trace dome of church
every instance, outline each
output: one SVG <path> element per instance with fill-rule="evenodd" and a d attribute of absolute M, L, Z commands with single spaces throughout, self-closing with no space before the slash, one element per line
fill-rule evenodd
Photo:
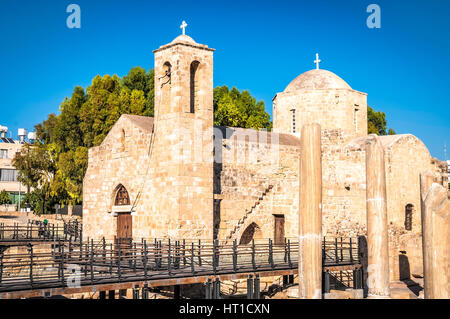
<path fill-rule="evenodd" d="M 351 87 L 341 78 L 335 74 L 329 71 L 321 69 L 315 69 L 306 72 L 300 75 L 291 82 L 286 88 L 283 92 L 290 92 L 303 89 L 351 89 Z"/>
<path fill-rule="evenodd" d="M 184 42 L 194 43 L 194 44 L 196 43 L 193 38 L 189 37 L 191 36 L 184 35 L 180 35 L 174 39 L 171 43 L 175 43 Z"/>

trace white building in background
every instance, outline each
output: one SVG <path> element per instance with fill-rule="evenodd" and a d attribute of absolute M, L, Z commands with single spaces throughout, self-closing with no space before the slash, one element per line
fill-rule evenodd
<path fill-rule="evenodd" d="M 27 129 L 18 129 L 18 139 L 13 139 L 9 133 L 7 127 L 0 125 L 0 192 L 6 190 L 10 196 L 12 204 L 6 207 L 4 205 L 0 205 L 0 211 L 15 211 L 18 207 L 20 199 L 26 192 L 26 187 L 18 181 L 18 172 L 12 164 L 13 159 L 16 153 L 20 152 L 23 145 L 27 140 Z M 36 138 L 34 133 L 29 133 L 28 136 L 29 141 L 33 142 Z"/>
<path fill-rule="evenodd" d="M 445 161 L 447 162 L 447 166 L 448 176 L 448 180 L 450 184 L 450 160 Z"/>

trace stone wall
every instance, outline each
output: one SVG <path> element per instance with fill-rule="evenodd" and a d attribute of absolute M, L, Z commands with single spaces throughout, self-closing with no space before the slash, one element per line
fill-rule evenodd
<path fill-rule="evenodd" d="M 155 202 L 155 210 L 164 214 L 170 214 L 172 221 L 172 230 L 176 229 L 176 233 L 170 232 L 169 236 L 181 238 L 194 238 L 213 239 L 213 129 L 213 49 L 197 43 L 191 38 L 185 35 L 177 37 L 174 41 L 155 50 L 155 142 L 151 160 L 154 170 L 155 192 L 149 193 L 158 198 Z"/>
<path fill-rule="evenodd" d="M 348 139 L 367 135 L 367 94 L 348 89 L 322 89 L 318 90 L 300 90 L 293 92 L 287 92 L 279 93 L 274 100 L 274 132 L 289 133 L 300 136 L 301 127 L 305 124 L 312 123 L 316 123 L 320 124 L 323 130 L 328 130 L 339 129 L 343 131 Z M 295 133 L 293 133 L 292 124 L 292 110 L 295 110 Z"/>
<path fill-rule="evenodd" d="M 152 180 L 148 178 L 151 168 L 149 164 L 149 149 L 152 136 L 152 118 L 146 118 L 146 122 L 140 123 L 141 117 L 123 115 L 114 126 L 102 144 L 89 150 L 89 161 L 83 187 L 83 211 L 84 237 L 113 239 L 117 232 L 116 218 L 113 212 L 115 194 L 119 185 L 124 185 L 128 192 L 131 203 L 135 203 L 139 193 L 146 197 L 147 190 L 152 189 Z M 163 232 L 168 230 L 168 221 L 163 213 L 157 218 L 148 218 L 144 211 L 152 206 L 151 199 L 146 205 L 134 207 L 133 220 L 133 236 L 149 237 L 157 233 L 152 234 L 151 229 L 155 230 L 159 229 Z"/>
<path fill-rule="evenodd" d="M 362 142 L 364 138 L 357 139 L 347 144 L 343 144 L 347 138 L 342 130 L 325 130 L 322 135 L 322 169 L 323 179 L 322 184 L 323 192 L 322 196 L 323 232 L 323 236 L 354 237 L 365 234 L 366 230 L 366 194 L 365 186 L 366 182 L 365 177 L 365 149 Z"/>
<path fill-rule="evenodd" d="M 258 228 L 256 239 L 261 238 L 274 238 L 274 215 L 283 215 L 285 219 L 285 237 L 297 237 L 297 227 L 299 183 L 298 175 L 300 150 L 298 138 L 283 134 L 269 133 L 243 129 L 227 128 L 231 130 L 231 134 L 221 139 L 222 148 L 218 155 L 215 170 L 216 223 L 218 239 L 235 239 L 239 241 L 244 231 L 255 222 Z M 218 149 L 216 145 L 216 153 Z"/>
<path fill-rule="evenodd" d="M 424 171 L 429 169 L 436 172 L 435 168 L 431 161 L 432 159 L 426 147 L 419 139 L 411 134 L 388 136 L 381 138 L 385 151 L 385 155 L 387 204 L 390 242 L 390 265 L 391 279 L 406 276 L 407 268 L 409 268 L 411 274 L 421 275 L 423 273 L 421 236 L 422 232 L 421 225 L 420 186 L 420 174 Z M 412 217 L 411 220 L 411 230 L 406 229 L 406 207 L 410 205 Z"/>

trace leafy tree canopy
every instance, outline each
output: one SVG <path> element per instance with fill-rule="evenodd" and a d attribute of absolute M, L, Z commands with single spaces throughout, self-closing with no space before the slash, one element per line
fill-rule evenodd
<path fill-rule="evenodd" d="M 386 116 L 384 112 L 378 111 L 373 110 L 370 106 L 367 107 L 368 125 L 368 134 L 387 135 L 396 135 L 395 131 L 391 128 L 387 129 L 387 123 Z"/>
<path fill-rule="evenodd" d="M 241 92 L 234 87 L 230 91 L 227 86 L 223 86 L 214 88 L 214 124 L 221 126 L 230 126 L 235 127 L 272 130 L 272 123 L 270 119 L 270 115 L 265 111 L 265 106 L 264 101 L 258 101 L 258 103 L 254 97 L 252 97 L 249 91 L 245 90 Z"/>
<path fill-rule="evenodd" d="M 5 190 L 2 190 L 0 193 L 0 205 L 7 205 L 12 203 L 9 193 Z"/>

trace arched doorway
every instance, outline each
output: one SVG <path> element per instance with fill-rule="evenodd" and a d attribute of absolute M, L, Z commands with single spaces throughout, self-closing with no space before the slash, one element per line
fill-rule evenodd
<path fill-rule="evenodd" d="M 117 189 L 114 201 L 114 207 L 117 213 L 117 233 L 116 237 L 119 242 L 128 242 L 132 237 L 132 219 L 129 193 L 123 185 L 119 185 Z"/>

